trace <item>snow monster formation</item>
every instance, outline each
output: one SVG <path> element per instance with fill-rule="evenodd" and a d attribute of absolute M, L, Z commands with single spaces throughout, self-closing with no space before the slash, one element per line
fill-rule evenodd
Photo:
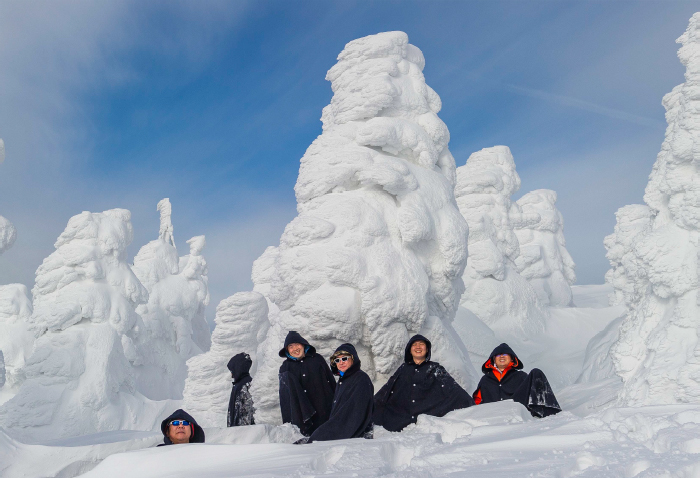
<path fill-rule="evenodd" d="M 529 281 L 543 304 L 555 307 L 566 307 L 573 306 L 573 294 L 570 286 L 575 282 L 575 263 L 567 251 L 563 230 L 563 216 L 556 207 L 557 194 L 554 190 L 541 189 L 528 192 L 516 202 L 521 212 L 530 217 L 539 216 L 539 221 L 533 224 L 529 221 L 516 223 L 515 232 L 520 245 L 520 253 L 514 260 L 520 274 Z"/>
<path fill-rule="evenodd" d="M 253 364 L 250 373 L 254 375 L 258 364 L 256 352 L 258 344 L 262 342 L 269 326 L 268 318 L 268 304 L 264 296 L 256 292 L 240 292 L 221 301 L 216 309 L 215 328 L 211 338 L 212 344 L 209 352 L 192 357 L 187 363 L 189 372 L 184 391 L 185 408 L 197 418 L 199 424 L 206 427 L 227 427 L 227 412 L 232 386 L 232 377 L 227 365 L 232 356 L 242 352 L 250 354 Z"/>
<path fill-rule="evenodd" d="M 209 349 L 210 343 L 210 332 L 204 316 L 205 309 L 209 302 L 207 265 L 201 253 L 205 243 L 202 235 L 189 240 L 190 255 L 179 259 L 174 240 L 170 201 L 166 198 L 158 203 L 157 208 L 160 213 L 160 226 L 159 237 L 142 247 L 134 259 L 133 272 L 148 291 L 148 302 L 137 306 L 136 311 L 143 321 L 143 326 L 133 345 L 124 350 L 135 369 L 137 390 L 152 400 L 181 399 L 187 372 L 186 363 L 188 359 Z"/>
<path fill-rule="evenodd" d="M 11 248 L 14 243 L 16 239 L 16 230 L 13 224 L 8 220 L 2 216 L 0 216 L 0 255 L 10 248 Z"/>
<path fill-rule="evenodd" d="M 152 429 L 159 412 L 136 391 L 132 368 L 125 354 L 136 334 L 135 326 L 139 319 L 134 307 L 147 302 L 148 294 L 126 262 L 126 248 L 133 238 L 129 210 L 115 209 L 101 213 L 84 212 L 71 218 L 65 230 L 55 243 L 56 250 L 38 267 L 33 294 L 33 312 L 27 321 L 37 337 L 31 356 L 26 360 L 24 371 L 26 377 L 17 394 L 0 408 L 0 425 L 14 429 L 19 435 L 57 438 L 117 429 Z"/>
<path fill-rule="evenodd" d="M 512 203 L 511 196 L 520 188 L 520 181 L 511 152 L 507 146 L 496 146 L 473 153 L 464 165 L 458 168 L 455 195 L 459 209 L 469 225 L 469 256 L 463 278 L 466 288 L 461 304 L 494 330 L 506 335 L 529 336 L 543 330 L 547 312 L 532 286 L 518 272 L 515 262 L 520 253 L 519 243 L 515 228 L 535 227 L 541 217 L 536 213 L 523 214 L 517 205 Z"/>
<path fill-rule="evenodd" d="M 408 337 L 418 332 L 432 339 L 435 360 L 440 361 L 462 386 L 471 391 L 475 385 L 475 370 L 451 325 L 463 288 L 461 277 L 466 261 L 468 228 L 454 200 L 455 162 L 448 148 L 449 131 L 437 114 L 441 108 L 440 98 L 426 83 L 423 75 L 424 57 L 403 32 L 387 32 L 354 40 L 346 45 L 326 77 L 331 83 L 334 96 L 322 113 L 323 133 L 314 141 L 303 156 L 296 186 L 298 216 L 286 227 L 278 247 L 269 247 L 253 266 L 254 289 L 269 299 L 269 330 L 257 353 L 258 369 L 252 387 L 259 422 L 279 420 L 278 389 L 279 352 L 288 330 L 296 330 L 313 344 L 321 355 L 328 357 L 343 341 L 355 344 L 363 365 L 378 387 L 400 364 Z"/>
<path fill-rule="evenodd" d="M 608 276 L 625 302 L 627 314 L 620 327 L 618 340 L 612 345 L 610 352 L 617 373 L 624 381 L 620 397 L 622 404 L 635 406 L 697 402 L 700 398 L 700 48 L 700 12 L 691 18 L 687 31 L 676 41 L 682 44 L 677 55 L 686 67 L 685 82 L 663 98 L 668 125 L 665 138 L 649 179 L 644 198 L 648 211 L 643 206 L 627 207 L 618 211 L 618 224 L 615 235 L 606 241 L 614 270 Z"/>

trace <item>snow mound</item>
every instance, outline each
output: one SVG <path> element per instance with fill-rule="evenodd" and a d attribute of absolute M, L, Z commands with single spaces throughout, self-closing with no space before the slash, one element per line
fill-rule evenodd
<path fill-rule="evenodd" d="M 620 326 L 619 337 L 610 350 L 615 369 L 625 383 L 620 397 L 623 404 L 634 405 L 697 402 L 700 397 L 700 275 L 700 151 L 696 146 L 700 140 L 700 12 L 691 18 L 687 31 L 676 41 L 682 44 L 677 55 L 686 67 L 685 82 L 663 98 L 668 125 L 665 139 L 652 170 L 644 197 L 648 210 L 643 206 L 626 207 L 618 211 L 618 224 L 613 235 L 605 239 L 612 270 L 608 275 L 616 290 L 616 296 L 624 299 L 628 314 Z"/>
<path fill-rule="evenodd" d="M 126 262 L 126 248 L 133 238 L 129 210 L 114 209 L 100 213 L 84 212 L 71 218 L 65 230 L 55 243 L 56 250 L 38 267 L 33 294 L 33 313 L 27 320 L 37 337 L 32 354 L 26 360 L 24 372 L 26 378 L 16 395 L 0 408 L 0 424 L 13 429 L 24 436 L 50 436 L 58 438 L 114 429 L 152 428 L 162 411 L 157 405 L 148 404 L 135 389 L 134 372 L 124 352 L 132 347 L 139 318 L 135 311 L 136 305 L 148 302 L 148 294 Z"/>
<path fill-rule="evenodd" d="M 204 244 L 204 236 L 188 240 L 191 247 L 190 255 L 179 259 L 175 245 L 171 217 L 171 204 L 167 198 L 159 202 L 157 208 L 160 213 L 160 229 L 158 238 L 142 247 L 134 259 L 133 272 L 148 291 L 148 302 L 137 307 L 136 311 L 143 320 L 141 330 L 127 356 L 135 368 L 137 390 L 152 400 L 181 399 L 187 373 L 186 360 L 209 349 L 209 331 L 204 315 L 209 298 L 206 260 L 201 255 Z"/>
<path fill-rule="evenodd" d="M 4 253 L 7 250 L 12 247 L 16 239 L 16 230 L 13 224 L 8 220 L 2 216 L 0 216 L 0 254 Z"/>
<path fill-rule="evenodd" d="M 473 153 L 464 165 L 458 168 L 455 195 L 459 209 L 469 225 L 469 256 L 463 277 L 466 289 L 461 304 L 494 330 L 502 334 L 530 336 L 543 330 L 547 315 L 547 311 L 526 279 L 520 275 L 514 262 L 520 254 L 518 238 L 515 233 L 515 226 L 523 228 L 537 223 L 540 219 L 539 214 L 524 214 L 511 201 L 511 196 L 520 188 L 520 181 L 511 152 L 507 146 L 496 146 Z"/>
<path fill-rule="evenodd" d="M 23 284 L 8 284 L 0 287 L 0 350 L 4 357 L 5 387 L 10 388 L 16 388 L 23 382 L 24 378 L 23 370 L 26 360 L 31 352 L 34 341 L 34 334 L 29 330 L 28 321 L 32 313 L 32 305 L 28 289 Z"/>
<path fill-rule="evenodd" d="M 540 218 L 538 222 L 523 221 L 515 224 L 515 232 L 520 245 L 520 253 L 515 262 L 520 274 L 530 282 L 543 304 L 555 307 L 567 307 L 573 305 L 573 294 L 570 286 L 575 282 L 575 264 L 567 250 L 563 230 L 563 216 L 556 207 L 557 194 L 554 190 L 540 189 L 525 194 L 516 202 L 523 214 L 532 217 L 537 214 Z"/>
<path fill-rule="evenodd" d="M 406 342 L 413 333 L 424 333 L 435 343 L 433 358 L 444 364 L 460 383 L 470 389 L 475 383 L 475 372 L 451 325 L 463 288 L 461 277 L 467 256 L 467 225 L 457 209 L 454 196 L 455 162 L 448 148 L 449 131 L 437 114 L 441 108 L 440 98 L 426 83 L 423 75 L 424 57 L 403 32 L 387 32 L 350 41 L 326 76 L 335 95 L 322 113 L 323 131 L 303 155 L 295 191 L 298 203 L 298 215 L 286 228 L 277 247 L 268 248 L 253 266 L 254 289 L 270 300 L 269 329 L 258 358 L 259 366 L 252 389 L 260 420 L 267 421 L 280 419 L 276 398 L 280 360 L 277 354 L 288 331 L 296 330 L 317 347 L 318 352 L 327 357 L 342 341 L 356 344 L 364 368 L 378 384 L 401 363 Z"/>
<path fill-rule="evenodd" d="M 221 301 L 216 310 L 215 322 L 216 326 L 212 335 L 212 346 L 208 352 L 191 358 L 187 363 L 188 375 L 184 391 L 185 408 L 194 416 L 202 426 L 225 427 L 231 387 L 231 373 L 226 366 L 232 356 L 242 352 L 248 353 L 253 361 L 250 375 L 254 375 L 258 365 L 257 356 L 257 346 L 263 340 L 269 326 L 268 317 L 268 305 L 265 297 L 256 292 L 240 292 Z M 274 401 L 276 393 L 269 400 Z"/>

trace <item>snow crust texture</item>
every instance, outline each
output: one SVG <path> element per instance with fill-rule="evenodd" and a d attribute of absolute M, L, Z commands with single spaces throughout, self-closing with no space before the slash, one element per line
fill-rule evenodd
<path fill-rule="evenodd" d="M 518 271 L 515 261 L 520 256 L 520 247 L 515 228 L 534 227 L 541 218 L 535 211 L 524 215 L 517 204 L 512 203 L 511 197 L 520 187 L 520 181 L 510 149 L 505 146 L 496 146 L 473 153 L 464 165 L 458 168 L 455 194 L 459 210 L 469 224 L 469 256 L 463 277 L 466 289 L 461 301 L 463 307 L 467 308 L 491 328 L 501 333 L 530 336 L 542 331 L 548 312 L 534 289 Z"/>
<path fill-rule="evenodd" d="M 256 291 L 269 298 L 269 330 L 258 354 L 259 367 L 252 388 L 258 414 L 263 421 L 278 419 L 277 386 L 278 352 L 288 331 L 296 330 L 317 347 L 318 352 L 327 357 L 342 341 L 356 344 L 364 368 L 379 383 L 400 364 L 407 338 L 420 331 L 433 340 L 434 359 L 441 362 L 460 383 L 470 389 L 475 383 L 475 372 L 451 325 L 464 286 L 461 279 L 467 256 L 467 226 L 454 200 L 455 162 L 448 148 L 449 131 L 437 114 L 441 108 L 440 98 L 426 83 L 423 75 L 424 57 L 403 32 L 387 32 L 354 40 L 346 45 L 326 77 L 331 83 L 334 96 L 322 113 L 323 131 L 303 155 L 296 187 L 298 216 L 286 227 L 278 247 L 271 247 L 255 262 L 252 276 Z"/>
<path fill-rule="evenodd" d="M 615 287 L 614 301 L 623 300 L 628 313 L 620 327 L 620 336 L 610 349 L 616 372 L 625 382 L 619 399 L 630 405 L 696 402 L 700 399 L 700 277 L 700 12 L 691 18 L 687 31 L 676 41 L 682 45 L 677 55 L 686 67 L 685 82 L 663 98 L 668 125 L 665 139 L 652 170 L 644 196 L 645 206 L 626 206 L 617 212 L 618 222 L 613 235 L 607 237 L 605 242 L 612 268 L 606 277 Z"/>
<path fill-rule="evenodd" d="M 248 353 L 253 361 L 250 375 L 254 375 L 258 364 L 257 355 L 258 344 L 263 342 L 269 325 L 268 318 L 268 303 L 264 296 L 255 291 L 238 293 L 221 301 L 217 307 L 211 348 L 208 352 L 191 358 L 187 363 L 189 372 L 184 391 L 185 408 L 194 416 L 203 427 L 226 427 L 228 406 L 232 386 L 231 377 L 227 364 L 231 357 L 242 352 Z"/>

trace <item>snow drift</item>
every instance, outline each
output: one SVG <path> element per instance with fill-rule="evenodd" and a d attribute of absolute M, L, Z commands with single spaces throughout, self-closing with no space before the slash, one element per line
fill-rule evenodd
<path fill-rule="evenodd" d="M 515 227 L 533 226 L 541 219 L 537 213 L 524 214 L 511 201 L 511 196 L 520 188 L 520 181 L 511 152 L 507 146 L 496 146 L 473 153 L 464 165 L 458 168 L 455 194 L 459 210 L 469 224 L 469 256 L 463 277 L 466 289 L 460 304 L 472 312 L 492 329 L 502 334 L 518 336 L 530 336 L 543 330 L 547 312 L 531 285 L 518 272 L 515 262 L 520 253 L 518 238 L 515 233 Z"/>
<path fill-rule="evenodd" d="M 522 221 L 515 223 L 515 231 L 520 247 L 520 253 L 515 259 L 515 263 L 521 275 L 530 282 L 543 304 L 558 307 L 573 306 L 573 295 L 570 287 L 575 281 L 575 263 L 567 251 L 563 230 L 563 216 L 556 207 L 557 194 L 554 190 L 540 189 L 525 194 L 517 201 L 517 205 L 527 217 L 539 216 L 539 222 Z"/>
<path fill-rule="evenodd" d="M 618 211 L 618 224 L 613 235 L 605 239 L 613 270 L 606 276 L 616 288 L 616 297 L 623 297 L 628 313 L 620 326 L 619 337 L 610 350 L 617 374 L 625 381 L 620 397 L 623 403 L 633 405 L 697 402 L 700 397 L 700 276 L 700 78 L 700 12 L 691 18 L 687 31 L 676 41 L 682 44 L 677 55 L 686 67 L 685 82 L 663 98 L 668 125 L 665 138 L 651 173 L 644 197 L 647 206 L 629 206 Z"/>
<path fill-rule="evenodd" d="M 257 354 L 259 365 L 252 388 L 259 417 L 266 421 L 279 419 L 277 371 L 281 361 L 277 354 L 289 329 L 298 331 L 316 346 L 318 352 L 327 357 L 342 341 L 355 343 L 365 368 L 378 386 L 400 364 L 406 342 L 413 333 L 423 333 L 433 341 L 434 359 L 444 364 L 460 383 L 470 389 L 474 384 L 474 370 L 451 325 L 463 288 L 461 277 L 467 256 L 467 224 L 459 213 L 454 198 L 455 163 L 448 148 L 449 130 L 437 115 L 441 108 L 440 98 L 426 83 L 423 75 L 424 57 L 403 32 L 387 32 L 350 41 L 326 76 L 335 95 L 322 113 L 323 131 L 303 155 L 296 187 L 298 216 L 286 227 L 278 247 L 269 247 L 253 267 L 254 290 L 269 298 L 269 331 Z"/>

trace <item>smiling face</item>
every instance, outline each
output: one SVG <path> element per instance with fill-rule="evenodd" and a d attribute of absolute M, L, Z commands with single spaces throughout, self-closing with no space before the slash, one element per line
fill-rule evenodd
<path fill-rule="evenodd" d="M 296 343 L 291 343 L 287 348 L 288 353 L 293 357 L 299 359 L 304 357 L 305 356 L 304 347 L 302 344 Z"/>
<path fill-rule="evenodd" d="M 412 357 L 415 364 L 419 364 L 426 360 L 427 352 L 427 344 L 421 340 L 417 340 L 412 344 L 410 349 Z"/>
<path fill-rule="evenodd" d="M 170 424 L 168 431 L 168 436 L 173 443 L 174 444 L 180 444 L 189 443 L 192 431 L 189 425 L 185 426 L 185 425 L 181 423 L 177 426 Z"/>
<path fill-rule="evenodd" d="M 336 363 L 337 368 L 343 373 L 349 369 L 352 365 L 353 364 L 353 360 L 352 356 L 344 355 L 337 358 L 342 360 L 341 361 Z M 342 359 L 344 358 L 347 357 L 347 360 L 343 361 Z"/>
<path fill-rule="evenodd" d="M 512 363 L 512 359 L 510 355 L 508 354 L 502 354 L 494 357 L 494 361 L 496 366 L 499 370 L 503 370 L 506 367 L 511 363 Z"/>

